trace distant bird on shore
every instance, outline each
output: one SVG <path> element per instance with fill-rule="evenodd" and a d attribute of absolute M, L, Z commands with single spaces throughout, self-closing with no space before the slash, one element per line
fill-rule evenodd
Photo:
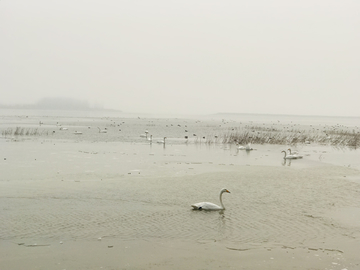
<path fill-rule="evenodd" d="M 151 143 L 152 143 L 152 135 L 149 135 L 151 136 L 146 139 Z"/>
<path fill-rule="evenodd" d="M 222 201 L 222 194 L 226 192 L 226 193 L 230 193 L 231 192 L 226 189 L 227 188 L 223 188 L 220 192 L 220 196 L 219 197 L 221 206 L 219 206 L 213 203 L 207 202 L 203 202 L 197 203 L 190 205 L 192 206 L 194 210 L 224 210 L 225 208 Z"/>

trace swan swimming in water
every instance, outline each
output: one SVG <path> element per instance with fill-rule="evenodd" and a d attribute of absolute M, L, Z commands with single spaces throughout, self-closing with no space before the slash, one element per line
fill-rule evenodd
<path fill-rule="evenodd" d="M 194 210 L 224 210 L 225 208 L 222 201 L 222 194 L 226 192 L 226 193 L 230 193 L 231 192 L 226 189 L 227 188 L 223 188 L 220 192 L 220 202 L 221 206 L 219 206 L 213 203 L 207 202 L 203 202 L 197 203 L 190 205 L 192 206 Z"/>
<path fill-rule="evenodd" d="M 253 148 L 252 148 L 250 143 L 246 145 L 245 150 L 248 151 L 253 150 Z"/>
<path fill-rule="evenodd" d="M 288 150 L 290 155 L 294 154 L 295 155 L 299 153 L 296 151 L 291 152 L 293 151 L 289 148 Z"/>
<path fill-rule="evenodd" d="M 254 149 L 252 148 L 250 143 L 245 146 L 238 146 L 237 150 L 238 149 L 239 150 L 243 150 L 250 151 Z"/>
<path fill-rule="evenodd" d="M 107 133 L 107 129 L 106 128 L 103 130 L 101 130 L 98 126 L 99 132 L 100 133 Z"/>
<path fill-rule="evenodd" d="M 140 137 L 147 138 L 148 138 L 148 130 L 145 130 L 145 134 L 141 134 Z"/>
<path fill-rule="evenodd" d="M 292 155 L 288 155 L 287 156 L 286 151 L 280 151 L 284 153 L 284 159 L 297 159 L 302 158 L 302 156 L 300 157 L 301 156 Z"/>
<path fill-rule="evenodd" d="M 293 152 L 293 155 L 292 153 L 290 147 L 288 150 L 290 155 L 295 156 L 297 158 L 303 158 L 303 156 L 298 154 L 298 152 L 297 151 Z"/>
<path fill-rule="evenodd" d="M 157 143 L 160 144 L 165 144 L 165 139 L 168 137 L 164 137 L 163 140 L 158 140 Z"/>

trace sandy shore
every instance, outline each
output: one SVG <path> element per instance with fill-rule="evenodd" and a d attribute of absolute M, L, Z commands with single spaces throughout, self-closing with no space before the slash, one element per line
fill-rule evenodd
<path fill-rule="evenodd" d="M 159 124 L 170 125 L 170 120 L 145 120 L 140 124 L 136 118 L 123 120 L 135 128 L 118 139 L 110 130 L 107 135 L 96 132 L 97 126 L 105 126 L 109 119 L 68 119 L 68 133 L 61 133 L 57 128 L 55 134 L 1 138 L 0 143 L 2 149 L 0 191 L 1 218 L 0 225 L 0 269 L 220 269 L 360 269 L 358 252 L 360 245 L 360 175 L 358 165 L 358 150 L 347 151 L 314 145 L 296 147 L 305 155 L 302 159 L 284 163 L 280 152 L 285 146 L 258 145 L 256 151 L 247 153 L 227 145 L 186 144 L 171 136 L 166 147 L 140 140 L 138 134 Z M 232 192 L 222 197 L 227 210 L 219 212 L 191 211 L 190 204 L 200 201 L 219 202 L 218 193 L 223 186 Z M 37 127 L 38 119 L 8 117 L 1 128 L 21 126 Z M 92 130 L 81 138 L 73 134 L 71 129 Z M 198 132 L 205 132 L 207 126 L 211 132 L 213 126 L 206 124 Z M 153 132 L 160 138 L 161 128 Z M 50 132 L 55 126 L 47 126 Z"/>

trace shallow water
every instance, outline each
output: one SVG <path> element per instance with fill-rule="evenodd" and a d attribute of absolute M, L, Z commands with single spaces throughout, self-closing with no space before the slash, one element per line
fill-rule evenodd
<path fill-rule="evenodd" d="M 357 171 L 347 167 L 332 167 L 310 156 L 284 164 L 279 151 L 259 149 L 250 153 L 219 147 L 201 147 L 194 145 L 172 145 L 167 146 L 123 143 L 106 143 L 26 142 L 7 142 L 5 149 L 8 158 L 2 161 L 0 169 L 3 173 L 1 193 L 2 205 L 6 205 L 7 218 L 2 221 L 0 235 L 1 239 L 28 238 L 46 238 L 67 239 L 109 237 L 128 239 L 147 237 L 197 239 L 229 239 L 246 243 L 290 240 L 300 242 L 306 239 L 321 239 L 338 234 L 341 228 L 329 228 L 324 220 L 312 217 L 331 209 L 331 204 L 357 205 L 356 194 L 357 184 L 340 178 L 346 176 L 356 178 Z M 218 192 L 224 186 L 233 193 L 224 195 L 223 199 L 227 209 L 222 212 L 191 211 L 190 204 L 202 201 L 219 202 Z"/>
<path fill-rule="evenodd" d="M 156 240 L 183 241 L 194 241 L 199 244 L 220 242 L 233 250 L 261 249 L 279 246 L 293 248 L 299 247 L 328 249 L 348 251 L 349 242 L 360 240 L 359 230 L 360 225 L 354 215 L 360 207 L 359 151 L 316 145 L 298 145 L 292 148 L 305 156 L 302 160 L 284 161 L 281 151 L 290 147 L 277 145 L 252 145 L 256 149 L 250 152 L 238 150 L 234 146 L 217 143 L 207 144 L 193 141 L 186 143 L 176 133 L 179 128 L 168 119 L 127 119 L 128 127 L 121 130 L 127 132 L 120 136 L 111 125 L 105 135 L 96 130 L 97 126 L 105 127 L 109 119 L 75 118 L 69 120 L 67 132 L 56 129 L 55 134 L 33 137 L 19 136 L 0 140 L 3 157 L 0 163 L 0 201 L 2 216 L 0 223 L 0 239 L 18 243 L 47 243 L 51 241 L 82 241 L 104 239 L 124 241 Z M 190 204 L 202 201 L 219 202 L 219 192 L 224 186 L 232 192 L 222 196 L 226 210 L 212 212 L 191 210 Z M 153 134 L 162 134 L 164 130 L 170 130 L 172 134 L 165 146 L 148 142 L 139 136 L 147 128 L 150 132 L 150 127 L 157 127 Z M 199 124 L 196 120 L 177 119 L 174 123 L 185 124 L 209 135 L 220 122 Z M 20 119 L 31 127 L 38 125 L 36 119 Z M 75 128 L 84 130 L 84 136 L 73 135 Z M 15 126 L 19 124 L 16 119 L 11 123 L 10 119 L 6 124 Z M 49 118 L 49 122 L 56 123 L 57 119 Z M 350 215 L 338 214 L 346 212 Z M 46 128 L 53 129 L 55 125 Z"/>

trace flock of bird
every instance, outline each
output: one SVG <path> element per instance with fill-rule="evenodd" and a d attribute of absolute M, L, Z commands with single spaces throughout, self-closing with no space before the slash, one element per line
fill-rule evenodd
<path fill-rule="evenodd" d="M 226 209 L 222 201 L 222 197 L 223 193 L 230 193 L 229 189 L 224 188 L 220 190 L 219 198 L 220 202 L 220 206 L 216 204 L 209 202 L 201 202 L 193 204 L 190 206 L 195 210 L 222 210 Z M 303 156 L 298 154 L 296 151 L 292 152 L 290 148 L 286 150 L 290 153 L 288 153 L 284 150 L 280 152 L 285 154 L 284 155 L 283 159 L 299 159 L 303 158 Z M 239 145 L 239 143 L 235 143 L 237 144 L 237 150 L 251 151 L 256 149 L 251 147 L 251 144 L 249 143 L 245 146 Z M 145 133 L 140 135 L 140 137 L 145 138 L 151 144 L 153 139 L 148 130 L 145 130 Z M 164 137 L 164 138 L 157 141 L 158 144 L 161 144 L 165 145 L 166 137 Z M 99 133 L 107 133 L 107 129 L 108 128 L 102 129 L 98 127 Z M 82 134 L 82 132 L 76 131 L 75 130 L 74 134 Z M 67 128 L 61 127 L 60 126 L 60 130 L 67 130 Z"/>
<path fill-rule="evenodd" d="M 296 151 L 292 153 L 290 148 L 288 149 L 289 153 L 288 155 L 286 151 L 280 151 L 285 154 L 284 155 L 283 159 L 299 159 L 303 158 L 303 156 L 298 154 Z M 251 147 L 251 143 L 249 143 L 245 146 L 239 145 L 239 143 L 237 143 L 237 150 L 251 151 L 256 149 Z M 149 135 L 149 131 L 145 130 L 144 134 L 141 134 L 140 137 L 144 138 L 151 144 L 153 140 L 153 135 Z M 156 141 L 158 142 L 156 143 L 165 145 L 166 139 L 168 137 L 163 137 L 163 139 L 160 139 Z M 103 129 L 102 129 L 98 126 L 99 133 L 107 133 L 107 128 Z M 79 131 L 76 131 L 73 133 L 78 135 L 83 133 Z M 60 127 L 60 130 L 68 130 L 68 129 L 64 127 Z M 61 126 L 58 124 L 57 122 L 57 126 Z M 40 122 L 41 126 L 42 122 Z"/>
<path fill-rule="evenodd" d="M 225 193 L 230 193 L 229 189 L 224 188 L 220 190 L 219 198 L 220 202 L 220 206 L 210 202 L 201 202 L 193 204 L 190 206 L 195 210 L 223 210 L 225 209 L 224 205 L 222 201 L 222 194 Z M 299 159 L 303 158 L 303 156 L 298 154 L 295 150 L 293 153 L 289 147 L 288 151 L 289 153 L 288 155 L 286 151 L 280 151 L 285 154 L 284 155 L 284 159 Z M 239 146 L 239 144 L 237 148 L 238 150 L 242 150 L 249 151 L 254 150 L 249 143 L 245 146 Z"/>

